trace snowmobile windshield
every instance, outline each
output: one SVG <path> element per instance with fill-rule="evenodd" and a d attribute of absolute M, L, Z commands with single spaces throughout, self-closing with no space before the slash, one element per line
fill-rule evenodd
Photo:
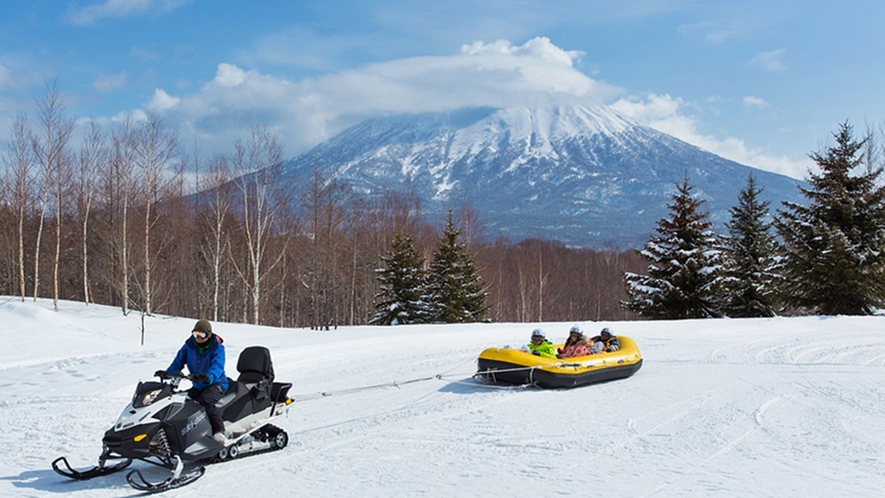
<path fill-rule="evenodd" d="M 151 382 L 139 382 L 132 399 L 132 404 L 134 408 L 149 406 L 158 399 L 171 395 L 171 388 L 168 384 L 150 381 Z"/>

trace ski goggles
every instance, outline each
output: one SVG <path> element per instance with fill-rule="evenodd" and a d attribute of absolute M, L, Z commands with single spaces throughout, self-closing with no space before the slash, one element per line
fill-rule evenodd
<path fill-rule="evenodd" d="M 209 334 L 206 332 L 194 330 L 192 333 L 194 337 L 194 338 L 203 340 L 207 338 Z"/>

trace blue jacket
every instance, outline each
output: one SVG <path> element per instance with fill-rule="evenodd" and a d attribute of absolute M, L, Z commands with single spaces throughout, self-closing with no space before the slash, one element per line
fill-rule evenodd
<path fill-rule="evenodd" d="M 222 338 L 214 334 L 210 339 L 208 349 L 201 355 L 194 337 L 189 337 L 176 355 L 172 363 L 165 371 L 170 372 L 180 372 L 186 364 L 190 374 L 204 373 L 209 377 L 209 383 L 196 382 L 192 384 L 195 388 L 202 390 L 213 384 L 220 384 L 226 391 L 228 387 L 228 379 L 225 373 L 225 351 Z"/>

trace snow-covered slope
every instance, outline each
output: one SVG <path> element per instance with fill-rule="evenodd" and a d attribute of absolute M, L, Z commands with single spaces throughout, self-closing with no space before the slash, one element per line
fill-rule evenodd
<path fill-rule="evenodd" d="M 484 347 L 523 344 L 534 327 L 542 326 L 551 338 L 562 340 L 573 323 L 435 325 L 387 327 L 345 327 L 329 332 L 214 323 L 214 330 L 224 338 L 228 353 L 228 375 L 235 375 L 236 357 L 245 347 L 258 344 L 271 348 L 277 379 L 294 381 L 295 404 L 278 423 L 292 438 L 285 450 L 209 466 L 205 476 L 187 487 L 163 494 L 170 497 L 285 496 L 335 497 L 344 496 L 522 496 L 691 497 L 880 496 L 885 483 L 885 337 L 882 317 L 808 317 L 796 318 L 581 323 L 588 333 L 607 326 L 638 341 L 645 365 L 630 379 L 566 390 L 494 389 L 471 382 L 476 357 Z M 51 471 L 50 461 L 64 454 L 75 464 L 92 465 L 101 449 L 101 438 L 130 398 L 136 383 L 167 365 L 193 325 L 193 318 L 146 317 L 145 346 L 140 346 L 139 316 L 122 317 L 118 309 L 62 301 L 60 312 L 51 312 L 51 301 L 23 302 L 0 297 L 0 334 L 6 347 L 0 350 L 0 441 L 0 497 L 115 497 L 136 495 L 119 474 L 84 482 L 68 481 Z M 132 464 L 155 481 L 169 474 L 142 463 Z"/>
<path fill-rule="evenodd" d="M 734 163 L 652 129 L 637 124 L 607 108 L 574 106 L 553 108 L 466 109 L 455 112 L 372 118 L 356 125 L 290 162 L 286 167 L 287 174 L 307 178 L 314 167 L 355 187 L 358 192 L 372 193 L 409 184 L 422 199 L 427 212 L 440 217 L 447 209 L 471 205 L 487 225 L 487 235 L 492 239 L 503 236 L 515 241 L 529 237 L 554 238 L 572 245 L 638 247 L 647 239 L 657 220 L 666 215 L 666 208 L 677 183 L 687 176 L 701 197 L 708 199 L 712 218 L 719 223 L 729 220 L 727 210 L 737 203 L 737 197 L 751 171 L 766 190 L 763 199 L 801 201 L 796 180 Z"/>

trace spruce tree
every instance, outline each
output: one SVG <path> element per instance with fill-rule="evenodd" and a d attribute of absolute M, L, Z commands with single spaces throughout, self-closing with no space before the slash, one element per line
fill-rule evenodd
<path fill-rule="evenodd" d="M 785 202 L 776 226 L 783 241 L 785 289 L 785 302 L 794 307 L 825 315 L 868 315 L 881 307 L 885 295 L 885 190 L 877 185 L 883 168 L 867 164 L 863 172 L 852 177 L 851 172 L 864 162 L 860 153 L 868 140 L 854 140 L 852 127 L 845 122 L 834 136 L 837 143 L 822 153 L 814 153 L 810 156 L 820 167 L 821 174 L 810 174 L 810 188 L 799 188 L 808 201 L 808 206 Z"/>
<path fill-rule="evenodd" d="M 724 239 L 725 252 L 725 283 L 726 287 L 724 309 L 725 314 L 732 317 L 769 317 L 776 315 L 777 289 L 781 278 L 779 274 L 779 259 L 777 255 L 777 243 L 772 234 L 772 222 L 768 220 L 770 201 L 760 201 L 759 196 L 764 189 L 757 186 L 754 178 L 751 173 L 748 177 L 746 187 L 739 193 L 738 205 L 730 209 L 731 219 L 726 225 L 728 236 Z"/>
<path fill-rule="evenodd" d="M 711 230 L 712 224 L 706 211 L 700 211 L 704 201 L 692 197 L 693 188 L 686 177 L 681 185 L 677 184 L 677 191 L 668 207 L 670 211 L 670 217 L 659 220 L 655 229 L 656 234 L 644 246 L 640 254 L 650 262 L 647 275 L 625 272 L 624 277 L 629 300 L 621 303 L 625 308 L 650 318 L 667 319 L 706 318 L 721 316 L 718 292 L 722 280 L 718 236 Z"/>
<path fill-rule="evenodd" d="M 452 323 L 475 322 L 483 319 L 487 310 L 485 303 L 487 292 L 484 291 L 481 278 L 477 272 L 473 258 L 465 244 L 458 242 L 461 230 L 454 225 L 451 211 L 449 211 L 445 228 L 434 253 L 427 277 L 427 300 L 430 306 L 431 320 L 435 322 Z"/>
<path fill-rule="evenodd" d="M 410 234 L 398 233 L 393 238 L 391 251 L 381 258 L 387 267 L 376 270 L 376 278 L 380 284 L 380 292 L 375 295 L 377 313 L 368 323 L 377 325 L 392 325 L 422 323 L 427 319 L 426 307 L 422 299 L 424 292 L 424 273 L 422 269 L 423 262 L 416 253 L 413 239 Z"/>

